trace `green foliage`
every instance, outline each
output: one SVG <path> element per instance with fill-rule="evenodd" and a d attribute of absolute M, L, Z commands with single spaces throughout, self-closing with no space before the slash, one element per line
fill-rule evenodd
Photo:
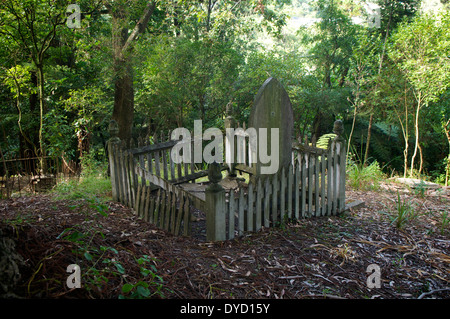
<path fill-rule="evenodd" d="M 347 182 L 349 186 L 355 189 L 360 190 L 375 190 L 379 189 L 379 184 L 385 177 L 377 161 L 372 162 L 369 166 L 365 166 L 361 164 L 357 164 L 350 159 L 347 162 Z"/>
<path fill-rule="evenodd" d="M 59 156 L 62 154 L 66 154 L 69 158 L 73 158 L 75 154 L 74 145 L 76 145 L 76 141 L 75 137 L 73 133 L 73 128 L 69 125 L 67 116 L 64 111 L 58 108 L 54 108 L 49 111 L 44 117 L 44 122 L 46 128 L 44 132 L 44 137 L 46 141 L 46 147 L 47 155 L 52 156 Z"/>
<path fill-rule="evenodd" d="M 87 177 L 81 177 L 79 180 L 75 179 L 71 179 L 64 181 L 59 182 L 54 189 L 54 191 L 57 195 L 56 199 L 74 199 L 87 198 L 93 194 L 106 198 L 110 197 L 111 188 L 111 184 L 110 180 L 102 177 L 94 176 L 89 176 Z"/>
<path fill-rule="evenodd" d="M 399 129 L 396 125 L 380 122 L 373 124 L 371 132 L 372 136 L 369 150 L 370 161 L 377 161 L 387 173 L 387 169 L 401 171 L 402 163 L 401 159 L 403 146 L 399 137 Z M 360 119 L 356 122 L 351 144 L 349 147 L 358 162 L 362 162 L 366 145 L 368 121 Z M 344 128 L 348 133 L 351 127 L 351 123 L 345 122 Z"/>
<path fill-rule="evenodd" d="M 122 286 L 122 291 L 123 295 L 119 295 L 119 299 L 147 299 L 156 296 L 164 299 L 163 288 L 163 280 L 161 276 L 157 275 L 157 270 L 156 266 L 152 263 L 156 261 L 155 259 L 146 255 L 144 255 L 137 260 L 138 266 L 139 264 L 140 273 L 145 279 L 138 282 L 134 284 L 127 283 Z"/>
<path fill-rule="evenodd" d="M 410 204 L 406 198 L 402 200 L 400 195 L 397 190 L 397 197 L 396 210 L 389 214 L 388 215 L 389 219 L 391 220 L 391 224 L 395 224 L 398 229 L 404 228 L 405 224 L 415 219 L 417 216 L 414 206 Z"/>
<path fill-rule="evenodd" d="M 441 212 L 441 234 L 444 234 L 445 230 L 449 228 L 450 222 L 450 215 L 448 210 Z"/>
<path fill-rule="evenodd" d="M 426 186 L 426 185 L 422 179 L 419 184 L 416 184 L 414 190 L 414 194 L 422 198 L 422 199 L 425 198 Z"/>
<path fill-rule="evenodd" d="M 349 17 L 332 1 L 324 0 L 317 1 L 318 9 L 318 17 L 322 19 L 315 24 L 313 34 L 305 36 L 304 41 L 314 43 L 310 51 L 315 65 L 325 87 L 330 88 L 337 85 L 339 78 L 343 76 L 348 71 L 349 61 L 352 54 L 352 48 L 355 43 L 355 32 L 356 28 L 351 22 Z"/>
<path fill-rule="evenodd" d="M 444 92 L 450 84 L 450 63 L 446 55 L 450 49 L 450 44 L 448 40 L 448 31 L 450 27 L 450 13 L 440 15 L 439 20 L 429 15 L 424 14 L 415 17 L 411 23 L 402 23 L 397 31 L 392 38 L 392 44 L 390 55 L 394 60 L 398 61 L 398 65 L 403 72 L 414 87 L 417 92 L 421 92 L 422 96 L 422 103 L 427 103 L 436 100 L 438 96 Z"/>
<path fill-rule="evenodd" d="M 158 115 L 155 119 L 156 124 L 159 129 L 169 129 L 177 126 L 189 127 L 193 125 L 193 119 L 201 118 L 206 123 L 221 117 L 225 106 L 231 98 L 232 85 L 237 75 L 237 67 L 241 61 L 241 57 L 233 48 L 230 42 L 213 42 L 209 40 L 193 41 L 184 38 L 180 38 L 173 42 L 165 36 L 160 38 L 159 45 L 154 48 L 152 54 L 147 58 L 143 75 L 143 89 L 138 96 L 138 100 L 143 110 Z"/>
<path fill-rule="evenodd" d="M 448 120 L 448 45 L 449 13 L 443 13 L 437 18 L 416 14 L 419 1 L 377 1 L 381 8 L 381 29 L 370 29 L 353 23 L 351 19 L 364 13 L 362 3 L 344 0 L 290 1 L 286 0 L 210 1 L 158 1 L 147 28 L 131 46 L 130 61 L 133 68 L 134 110 L 134 138 L 182 126 L 191 129 L 194 119 L 203 119 L 205 127 L 222 127 L 225 105 L 231 101 L 238 121 L 247 123 L 254 97 L 262 83 L 270 76 L 276 77 L 288 91 L 294 111 L 295 135 L 322 135 L 329 132 L 335 118 L 344 118 L 347 134 L 356 108 L 355 128 L 349 148 L 362 159 L 367 139 L 368 115 L 374 115 L 369 155 L 369 161 L 376 160 L 384 168 L 402 172 L 404 143 L 402 132 L 412 146 L 416 98 L 421 89 L 423 106 L 420 112 L 420 139 L 426 172 L 443 181 L 448 157 L 448 145 L 442 132 Z M 38 155 L 41 145 L 47 156 L 65 154 L 66 158 L 82 162 L 84 180 L 95 186 L 100 181 L 90 177 L 96 174 L 106 175 L 104 144 L 109 137 L 106 131 L 114 105 L 116 87 L 114 83 L 121 73 L 114 69 L 113 13 L 124 13 L 123 27 L 129 34 L 140 18 L 148 1 L 107 0 L 102 3 L 112 8 L 107 14 L 98 1 L 84 0 L 78 2 L 84 12 L 81 29 L 70 29 L 65 26 L 66 3 L 37 0 L 18 1 L 6 0 L 0 3 L 0 101 L 0 146 L 5 159 L 33 152 Z M 80 157 L 77 133 L 89 144 L 89 156 Z M 299 27 L 298 17 L 322 18 L 311 27 Z M 59 189 L 73 190 L 75 198 L 84 193 L 78 185 L 64 182 Z M 362 174 L 363 169 L 352 169 L 354 174 Z M 44 85 L 39 85 L 41 71 Z M 411 159 L 411 146 L 407 155 Z"/>

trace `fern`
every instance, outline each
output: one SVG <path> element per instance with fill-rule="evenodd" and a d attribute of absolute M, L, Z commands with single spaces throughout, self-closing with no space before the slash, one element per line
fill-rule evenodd
<path fill-rule="evenodd" d="M 323 149 L 327 149 L 328 147 L 329 141 L 335 139 L 337 135 L 333 133 L 329 133 L 321 136 L 320 137 L 316 143 L 316 147 L 323 148 Z"/>

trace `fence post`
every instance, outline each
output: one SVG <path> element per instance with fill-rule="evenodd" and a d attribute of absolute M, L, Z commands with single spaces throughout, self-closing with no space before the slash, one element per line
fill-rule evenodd
<path fill-rule="evenodd" d="M 222 174 L 218 163 L 215 162 L 209 165 L 208 179 L 211 183 L 207 188 L 205 193 L 206 209 L 206 241 L 221 241 L 226 240 L 226 223 L 225 216 L 226 218 L 225 203 L 225 191 L 219 183 L 222 178 Z"/>
<path fill-rule="evenodd" d="M 335 140 L 336 142 L 336 151 L 338 154 L 338 163 L 335 163 L 337 178 L 337 186 L 338 188 L 336 193 L 337 197 L 337 213 L 342 213 L 345 208 L 345 193 L 346 171 L 346 150 L 345 140 L 342 135 L 344 131 L 343 124 L 344 123 L 340 120 L 335 121 L 333 131 L 337 136 Z"/>
<path fill-rule="evenodd" d="M 236 173 L 235 169 L 237 156 L 237 149 L 236 140 L 233 134 L 230 136 L 226 135 L 227 137 L 225 140 L 226 161 L 230 159 L 231 163 L 227 163 L 229 167 L 229 171 L 228 176 L 231 177 L 236 177 Z M 224 125 L 225 129 L 235 129 L 236 122 L 232 114 L 232 105 L 230 101 L 226 106 L 226 112 L 227 116 L 224 121 Z M 233 141 L 230 141 L 229 138 L 233 138 Z M 234 156 L 231 158 L 231 154 Z M 233 146 L 233 149 L 230 147 Z"/>
<path fill-rule="evenodd" d="M 114 153 L 116 149 L 116 145 L 120 144 L 120 139 L 118 136 L 119 130 L 117 122 L 115 120 L 111 120 L 109 124 L 108 130 L 110 135 L 110 138 L 107 143 L 108 154 L 109 160 L 110 174 L 112 189 L 112 197 L 114 201 L 119 201 L 118 188 L 118 177 L 119 179 L 117 167 L 114 158 Z"/>

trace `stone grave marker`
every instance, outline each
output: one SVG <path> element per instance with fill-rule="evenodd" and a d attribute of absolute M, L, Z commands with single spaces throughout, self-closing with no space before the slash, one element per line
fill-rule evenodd
<path fill-rule="evenodd" d="M 262 143 L 267 143 L 267 155 L 270 155 L 274 148 L 278 147 L 278 157 L 271 160 L 278 160 L 278 169 L 275 173 L 281 171 L 282 167 L 286 167 L 292 162 L 292 139 L 294 122 L 293 119 L 293 112 L 289 96 L 279 81 L 270 76 L 263 84 L 256 95 L 249 119 L 249 127 L 253 127 L 259 132 L 259 128 L 267 128 L 267 141 L 260 141 L 260 135 L 258 132 L 258 152 L 260 155 L 260 148 Z M 267 167 L 271 164 L 265 164 L 260 161 L 261 156 L 258 156 L 255 167 L 256 169 L 256 175 L 272 175 L 270 174 L 264 174 L 260 171 L 262 167 Z M 276 127 L 279 131 L 278 140 L 271 141 L 271 130 Z"/>

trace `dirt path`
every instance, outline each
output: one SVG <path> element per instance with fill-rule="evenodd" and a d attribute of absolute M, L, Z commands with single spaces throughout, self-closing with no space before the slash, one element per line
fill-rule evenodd
<path fill-rule="evenodd" d="M 30 298 L 111 298 L 125 297 L 180 298 L 444 298 L 450 298 L 450 230 L 445 212 L 449 213 L 450 199 L 446 196 L 430 196 L 423 198 L 409 194 L 401 194 L 401 201 L 414 212 L 398 229 L 392 221 L 397 215 L 397 193 L 386 191 L 376 192 L 346 192 L 349 200 L 365 200 L 366 207 L 348 212 L 339 217 L 303 219 L 296 223 L 249 234 L 235 240 L 218 243 L 207 243 L 196 238 L 174 237 L 135 217 L 131 210 L 113 202 L 104 203 L 83 200 L 61 202 L 48 195 L 15 198 L 0 201 L 0 230 L 4 238 L 15 243 L 15 251 L 23 258 L 15 260 L 20 277 L 4 291 L 0 291 L 0 295 Z M 69 274 L 66 270 L 69 264 L 78 264 L 81 269 L 81 289 L 69 289 L 65 283 Z M 373 264 L 380 268 L 380 288 L 369 288 L 367 268 Z"/>

